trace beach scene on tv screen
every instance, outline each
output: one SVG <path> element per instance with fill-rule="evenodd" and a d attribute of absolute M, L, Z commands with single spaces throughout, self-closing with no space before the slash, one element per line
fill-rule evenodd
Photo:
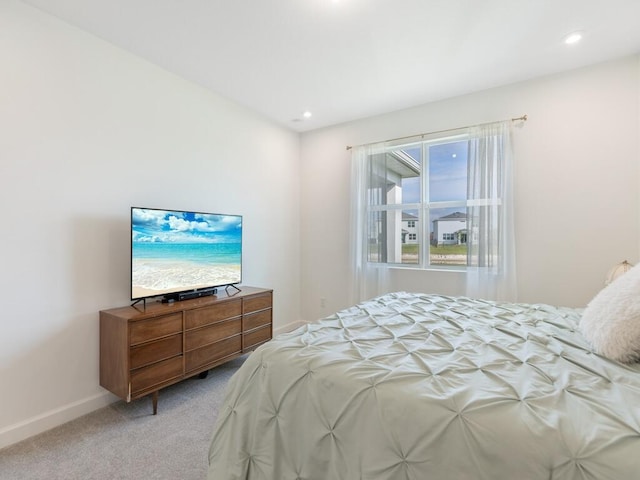
<path fill-rule="evenodd" d="M 132 299 L 207 287 L 226 285 L 241 282 L 242 217 L 233 215 L 210 214 L 134 208 L 132 212 Z"/>

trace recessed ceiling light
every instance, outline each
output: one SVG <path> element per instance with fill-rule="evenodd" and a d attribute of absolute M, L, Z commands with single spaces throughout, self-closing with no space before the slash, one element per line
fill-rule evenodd
<path fill-rule="evenodd" d="M 566 36 L 564 42 L 569 45 L 578 43 L 582 38 L 582 34 L 579 32 L 574 32 Z"/>
<path fill-rule="evenodd" d="M 310 111 L 306 111 L 302 114 L 305 119 L 311 118 L 312 114 Z"/>

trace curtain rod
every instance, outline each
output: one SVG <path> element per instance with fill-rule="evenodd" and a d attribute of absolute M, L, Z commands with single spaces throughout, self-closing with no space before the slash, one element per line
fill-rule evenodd
<path fill-rule="evenodd" d="M 412 135 L 385 140 L 384 142 L 390 142 L 395 141 L 402 140 L 415 137 L 443 133 L 464 128 L 480 127 L 499 122 L 487 122 L 484 123 L 463 127 L 454 128 L 431 132 L 419 134 Z M 527 114 L 517 117 L 509 119 L 513 122 L 518 121 L 527 121 L 528 117 Z M 354 146 L 347 146 L 345 150 L 351 150 Z M 356 145 L 359 146 L 368 145 L 366 144 Z M 373 143 L 378 143 L 377 141 Z"/>

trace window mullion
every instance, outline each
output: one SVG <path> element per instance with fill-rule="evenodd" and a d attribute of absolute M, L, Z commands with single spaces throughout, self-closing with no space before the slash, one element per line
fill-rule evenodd
<path fill-rule="evenodd" d="M 430 221 L 429 196 L 430 198 L 428 173 L 429 171 L 429 151 L 427 142 L 423 142 L 422 147 L 421 178 L 421 197 L 420 195 L 421 205 L 420 211 L 421 217 L 421 231 L 422 237 L 420 241 L 420 267 L 425 268 L 430 265 Z"/>

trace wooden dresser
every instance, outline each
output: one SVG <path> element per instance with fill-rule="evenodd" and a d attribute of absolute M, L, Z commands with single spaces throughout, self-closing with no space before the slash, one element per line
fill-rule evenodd
<path fill-rule="evenodd" d="M 231 291 L 229 296 L 222 288 L 217 295 L 182 301 L 168 304 L 153 300 L 144 305 L 129 306 L 100 311 L 100 385 L 128 402 L 146 395 L 153 395 L 153 414 L 157 413 L 158 390 L 187 378 L 204 372 L 254 349 L 272 338 L 272 290 L 252 287 L 241 287 L 241 292 Z"/>

